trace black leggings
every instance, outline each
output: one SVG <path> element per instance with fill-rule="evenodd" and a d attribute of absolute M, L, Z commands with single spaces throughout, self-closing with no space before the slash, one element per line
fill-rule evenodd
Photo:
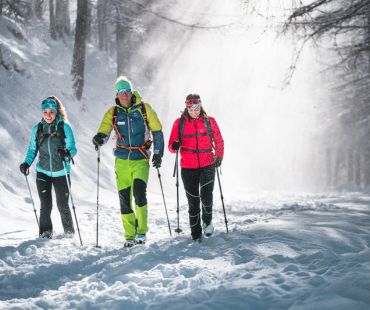
<path fill-rule="evenodd" d="M 61 218 L 63 227 L 65 233 L 74 233 L 74 228 L 70 209 L 68 203 L 69 196 L 69 192 L 67 182 L 65 176 L 55 177 L 50 177 L 42 173 L 38 172 L 37 173 L 36 181 L 38 193 L 40 200 L 41 204 L 40 213 L 40 227 L 39 234 L 47 233 L 48 235 L 52 235 L 53 227 L 51 219 L 52 203 L 52 186 L 54 186 L 56 197 L 57 205 Z M 70 183 L 70 179 L 68 174 L 69 183 Z"/>
<path fill-rule="evenodd" d="M 208 225 L 212 220 L 213 192 L 215 176 L 215 169 L 213 165 L 197 169 L 183 168 L 181 170 L 181 175 L 184 186 L 185 189 L 189 207 L 189 217 L 192 239 L 197 239 L 202 236 L 202 231 L 200 219 L 200 200 L 202 203 L 202 220 L 205 225 Z"/>

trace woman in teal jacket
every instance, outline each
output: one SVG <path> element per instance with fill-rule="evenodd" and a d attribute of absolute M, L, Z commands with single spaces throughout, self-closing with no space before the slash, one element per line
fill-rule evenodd
<path fill-rule="evenodd" d="M 77 152 L 75 141 L 71 126 L 67 122 L 67 115 L 61 102 L 56 96 L 51 96 L 42 101 L 41 108 L 43 118 L 33 128 L 28 150 L 24 161 L 20 166 L 20 171 L 25 175 L 29 175 L 29 168 L 39 152 L 39 157 L 36 166 L 36 183 L 41 204 L 40 213 L 40 225 L 39 236 L 45 238 L 51 238 L 53 233 L 53 228 L 51 219 L 52 201 L 52 186 L 54 187 L 58 209 L 60 214 L 65 233 L 74 234 L 74 230 L 72 218 L 68 203 L 69 197 L 69 192 L 66 177 L 66 173 L 70 183 L 69 172 L 70 174 L 70 160 Z"/>

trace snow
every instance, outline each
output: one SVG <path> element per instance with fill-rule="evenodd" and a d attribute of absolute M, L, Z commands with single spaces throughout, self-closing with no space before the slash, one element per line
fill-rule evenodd
<path fill-rule="evenodd" d="M 225 50 L 221 46 L 219 53 L 210 58 L 205 70 L 198 70 L 194 81 L 185 81 L 187 72 L 183 66 L 191 57 L 186 53 L 179 54 L 171 70 L 169 61 L 165 67 L 171 77 L 164 92 L 157 93 L 164 81 L 154 80 L 152 85 L 141 85 L 143 94 L 162 117 L 166 138 L 179 108 L 168 109 L 177 102 L 183 102 L 183 93 L 198 83 L 208 102 L 217 102 L 208 109 L 217 119 L 225 138 L 226 154 L 221 177 L 229 230 L 226 234 L 224 215 L 217 184 L 214 193 L 214 235 L 199 244 L 191 241 L 184 192 L 180 181 L 180 227 L 184 230 L 180 235 L 174 231 L 177 226 L 175 181 L 172 177 L 174 157 L 166 152 L 161 171 L 172 232 L 170 237 L 157 175 L 152 170 L 148 186 L 149 216 L 149 231 L 147 244 L 124 249 L 118 198 L 113 167 L 112 141 L 102 149 L 100 170 L 99 239 L 100 248 L 96 248 L 96 154 L 91 141 L 103 114 L 112 103 L 115 68 L 110 59 L 90 45 L 88 49 L 85 93 L 81 103 L 73 99 L 69 74 L 73 41 L 55 42 L 48 38 L 47 25 L 41 23 L 23 30 L 28 40 L 15 39 L 4 25 L 13 25 L 11 21 L 0 16 L 0 44 L 7 49 L 6 61 L 16 63 L 24 69 L 23 73 L 0 69 L 0 99 L 2 110 L 0 114 L 0 215 L 0 309 L 285 309 L 368 309 L 370 305 L 370 196 L 356 192 L 308 194 L 301 189 L 294 192 L 270 191 L 283 185 L 300 183 L 291 159 L 305 151 L 302 145 L 309 143 L 302 118 L 288 122 L 286 116 L 301 114 L 303 107 L 292 103 L 302 94 L 309 94 L 309 83 L 303 83 L 273 99 L 280 103 L 291 98 L 286 107 L 275 108 L 267 102 L 268 94 L 275 96 L 276 90 L 265 90 L 269 74 L 279 70 L 283 64 L 274 65 L 282 50 L 269 41 L 263 47 L 273 45 L 277 52 L 268 62 L 272 69 L 259 73 L 257 64 L 247 75 L 250 82 L 245 93 L 235 93 L 235 105 L 240 99 L 239 114 L 250 113 L 231 122 L 232 108 L 224 110 L 214 94 L 215 77 L 205 78 L 207 71 Z M 56 236 L 51 240 L 37 239 L 37 226 L 24 176 L 17 171 L 24 157 L 32 127 L 40 118 L 39 102 L 51 94 L 57 95 L 66 107 L 76 138 L 78 151 L 72 171 L 72 189 L 83 245 L 81 247 L 77 234 L 73 237 L 63 235 L 59 215 L 55 209 L 51 212 Z M 29 179 L 36 209 L 40 210 L 33 167 Z M 236 131 L 246 140 L 240 152 L 234 152 Z M 233 73 L 243 69 L 241 55 L 235 55 L 237 61 L 230 66 Z M 249 44 L 250 65 L 262 50 Z M 270 141 L 275 141 L 282 154 L 271 151 Z M 252 185 L 266 185 L 269 191 L 253 189 Z M 182 66 L 185 76 L 176 76 L 176 70 Z M 212 39 L 202 40 L 198 41 L 214 47 Z M 280 142 L 285 140 L 291 142 L 286 151 Z M 235 50 L 235 43 L 225 42 L 225 46 Z M 233 82 L 241 89 L 243 78 Z M 308 105 L 315 100 L 306 98 L 301 100 Z M 260 105 L 272 110 L 263 114 Z M 243 121 L 251 126 L 240 129 Z M 296 128 L 292 136 L 287 135 L 291 128 Z M 249 99 L 245 106 L 242 100 L 244 95 Z M 189 39 L 195 50 L 199 47 Z M 191 70 L 198 65 L 194 59 Z M 271 153 L 279 158 L 272 161 Z M 272 80 L 279 79 L 275 72 Z"/>
<path fill-rule="evenodd" d="M 369 291 L 370 253 L 370 213 L 359 204 L 370 204 L 370 197 L 361 197 L 362 201 L 347 203 L 353 198 L 332 196 L 323 198 L 310 197 L 309 203 L 306 199 L 273 200 L 262 206 L 257 201 L 268 198 L 260 197 L 248 201 L 227 203 L 230 233 L 226 234 L 221 204 L 216 202 L 214 223 L 216 227 L 215 235 L 199 244 L 189 240 L 185 206 L 181 206 L 180 225 L 185 232 L 176 236 L 172 223 L 172 238 L 168 232 L 160 203 L 153 205 L 154 215 L 150 221 L 150 237 L 147 244 L 129 249 L 122 248 L 119 223 L 114 223 L 111 214 L 117 213 L 114 204 L 101 211 L 101 249 L 95 247 L 94 220 L 85 206 L 78 211 L 84 245 L 80 247 L 78 238 L 67 238 L 61 235 L 52 240 L 45 240 L 23 237 L 23 241 L 16 245 L 2 246 L 0 254 L 1 279 L 0 307 L 8 309 L 65 308 L 100 308 L 119 309 L 130 307 L 137 309 L 176 309 L 180 308 L 217 309 L 233 308 L 238 309 L 367 309 L 370 303 Z M 23 234 L 19 231 L 1 235 L 2 240 Z M 340 201 L 345 201 L 347 205 L 341 206 Z"/>

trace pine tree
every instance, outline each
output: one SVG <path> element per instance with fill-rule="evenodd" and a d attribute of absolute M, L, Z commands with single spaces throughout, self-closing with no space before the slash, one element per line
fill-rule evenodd
<path fill-rule="evenodd" d="M 78 0 L 77 5 L 77 12 L 76 25 L 75 40 L 71 73 L 72 76 L 74 93 L 77 99 L 80 100 L 82 96 L 84 84 L 84 76 L 85 60 L 86 48 L 88 25 L 88 12 L 89 0 Z"/>
<path fill-rule="evenodd" d="M 54 0 L 49 0 L 49 18 L 50 22 L 49 29 L 51 38 L 55 40 L 57 39 L 56 31 L 55 14 L 54 4 Z"/>

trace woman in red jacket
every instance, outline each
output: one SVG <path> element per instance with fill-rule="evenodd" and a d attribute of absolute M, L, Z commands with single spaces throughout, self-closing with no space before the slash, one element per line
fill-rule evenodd
<path fill-rule="evenodd" d="M 199 94 L 191 94 L 186 97 L 186 107 L 180 118 L 175 121 L 173 125 L 168 146 L 170 151 L 174 153 L 179 150 L 181 157 L 180 165 L 181 167 L 181 175 L 188 200 L 189 210 L 189 217 L 192 239 L 201 241 L 202 235 L 202 228 L 200 219 L 202 219 L 204 233 L 207 237 L 211 236 L 214 230 L 212 223 L 213 192 L 215 176 L 215 169 L 221 165 L 224 151 L 224 142 L 218 126 L 214 118 L 207 116 L 202 106 Z M 202 203 L 202 216 L 200 216 L 200 200 Z"/>

